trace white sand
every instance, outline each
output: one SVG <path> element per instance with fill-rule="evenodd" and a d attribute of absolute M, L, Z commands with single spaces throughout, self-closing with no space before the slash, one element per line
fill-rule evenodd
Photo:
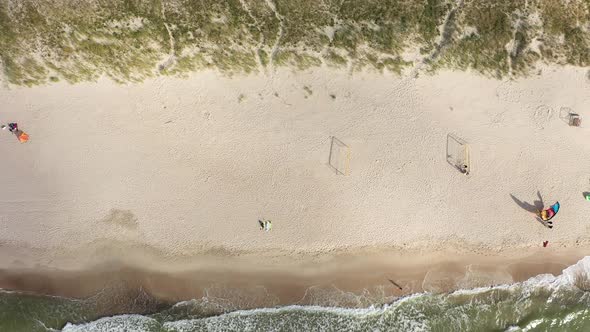
<path fill-rule="evenodd" d="M 171 255 L 194 254 L 208 250 L 253 251 L 273 248 L 296 253 L 372 246 L 437 250 L 442 247 L 459 251 L 487 252 L 522 247 L 539 247 L 544 239 L 554 246 L 588 246 L 590 203 L 584 200 L 581 192 L 590 191 L 590 85 L 583 69 L 545 68 L 542 75 L 515 81 L 498 81 L 467 73 L 446 72 L 414 79 L 372 74 L 347 74 L 326 69 L 305 73 L 278 72 L 274 76 L 222 77 L 212 72 L 196 74 L 188 79 L 159 78 L 140 85 L 120 86 L 105 80 L 95 83 L 0 90 L 0 123 L 15 122 L 32 137 L 29 143 L 21 144 L 7 131 L 1 132 L 0 147 L 4 155 L 0 176 L 0 241 L 6 245 L 44 249 L 37 261 L 49 265 L 55 254 L 117 244 L 158 247 Z M 454 133 L 470 143 L 472 170 L 467 177 L 445 162 L 446 133 Z M 515 203 L 510 195 L 532 204 L 539 191 L 547 207 L 558 199 L 563 204 L 551 231 Z M 350 175 L 336 175 L 327 165 L 331 134 L 350 146 Z M 570 127 L 559 118 L 559 107 L 569 107 L 584 118 L 583 128 Z M 273 220 L 272 232 L 258 230 L 258 217 Z M 309 86 L 314 93 L 309 95 L 302 87 Z"/>

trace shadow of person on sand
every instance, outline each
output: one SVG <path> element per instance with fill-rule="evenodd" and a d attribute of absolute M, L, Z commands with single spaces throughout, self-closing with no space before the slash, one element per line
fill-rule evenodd
<path fill-rule="evenodd" d="M 544 203 L 539 191 L 537 191 L 538 200 L 533 201 L 533 204 L 521 201 L 515 197 L 511 193 L 510 196 L 518 206 L 527 211 L 535 214 L 535 218 L 539 223 L 548 228 L 552 228 L 553 224 L 543 220 L 539 217 L 539 213 L 544 207 Z"/>
<path fill-rule="evenodd" d="M 537 214 L 538 212 L 539 211 L 543 209 L 544 205 L 543 200 L 541 196 L 539 191 L 537 191 L 537 194 L 538 200 L 535 200 L 532 204 L 527 202 L 521 201 L 511 194 L 510 195 L 514 202 L 523 209 L 529 212 Z"/>

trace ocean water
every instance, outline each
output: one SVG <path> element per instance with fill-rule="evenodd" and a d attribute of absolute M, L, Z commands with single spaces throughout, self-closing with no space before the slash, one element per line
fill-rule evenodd
<path fill-rule="evenodd" d="M 100 317 L 109 309 L 104 298 L 97 297 L 84 300 L 77 300 L 4 291 L 0 292 L 0 331 L 161 331 L 165 332 L 180 331 L 590 331 L 590 255 L 564 270 L 560 276 L 539 275 L 526 281 L 507 285 L 456 291 L 448 294 L 421 293 L 398 299 L 388 304 L 375 304 L 360 308 L 309 306 L 296 305 L 280 307 L 237 310 L 231 304 L 205 298 L 182 302 L 172 305 L 160 306 L 138 297 L 136 307 L 128 307 L 129 312 L 141 312 L 141 307 L 150 312 Z"/>

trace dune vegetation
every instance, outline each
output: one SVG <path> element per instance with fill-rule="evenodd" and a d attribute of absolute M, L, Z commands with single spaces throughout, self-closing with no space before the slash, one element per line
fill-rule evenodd
<path fill-rule="evenodd" d="M 202 0 L 5 0 L 0 3 L 0 63 L 5 83 L 28 86 L 64 80 L 71 83 L 92 80 L 104 75 L 118 82 L 135 82 L 158 75 L 183 75 L 206 68 L 214 68 L 228 75 L 264 71 L 283 66 L 301 70 L 318 66 L 340 67 L 348 71 L 371 70 L 398 73 L 414 69 L 433 72 L 441 68 L 470 70 L 492 77 L 519 76 L 533 74 L 538 63 L 590 66 L 590 0 L 502 0 L 496 1 L 474 0 Z"/>

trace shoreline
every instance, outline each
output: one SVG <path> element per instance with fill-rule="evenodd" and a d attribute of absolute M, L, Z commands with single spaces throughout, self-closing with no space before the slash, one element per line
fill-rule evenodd
<path fill-rule="evenodd" d="M 133 262 L 113 259 L 75 269 L 61 269 L 53 267 L 4 268 L 0 270 L 0 289 L 71 298 L 86 299 L 101 296 L 103 301 L 116 303 L 115 308 L 127 308 L 141 293 L 149 299 L 148 304 L 170 305 L 182 301 L 197 299 L 223 303 L 234 310 L 297 304 L 304 305 L 359 307 L 392 302 L 401 297 L 423 292 L 440 293 L 519 282 L 540 274 L 559 275 L 563 269 L 582 258 L 589 248 L 545 248 L 514 251 L 484 256 L 452 253 L 420 254 L 401 251 L 348 251 L 333 255 L 310 256 L 306 258 L 269 258 L 272 263 L 265 263 L 264 255 L 256 254 L 233 256 L 198 256 L 171 261 L 165 257 L 150 256 L 135 252 Z M 388 279 L 401 286 L 403 290 L 397 289 Z M 114 310 L 108 314 L 125 312 Z"/>
<path fill-rule="evenodd" d="M 55 287 L 70 283 L 65 289 L 71 292 L 73 286 L 88 285 L 88 274 L 97 286 L 96 280 L 107 287 L 82 300 L 69 297 L 38 297 L 29 292 L 9 292 L 0 289 L 0 299 L 11 317 L 17 317 L 22 330 L 31 330 L 40 324 L 47 328 L 69 330 L 111 330 L 115 327 L 129 328 L 150 326 L 149 331 L 169 330 L 176 331 L 195 330 L 212 323 L 223 328 L 218 330 L 242 331 L 250 328 L 253 320 L 257 330 L 268 316 L 281 318 L 281 326 L 296 325 L 293 331 L 301 330 L 310 323 L 316 324 L 331 321 L 330 317 L 338 318 L 339 330 L 353 329 L 351 319 L 372 319 L 363 325 L 370 329 L 377 325 L 386 327 L 431 326 L 454 330 L 465 326 L 466 317 L 456 318 L 453 313 L 476 310 L 486 312 L 485 319 L 479 319 L 477 314 L 469 314 L 469 326 L 476 330 L 489 325 L 500 331 L 513 326 L 531 326 L 529 316 L 544 317 L 545 313 L 554 312 L 548 324 L 555 325 L 555 312 L 564 307 L 583 314 L 587 309 L 587 290 L 584 285 L 577 282 L 577 276 L 587 276 L 589 257 L 567 267 L 557 279 L 547 274 L 537 275 L 522 284 L 491 282 L 489 287 L 479 279 L 478 288 L 461 288 L 458 292 L 403 294 L 396 295 L 390 284 L 383 284 L 383 278 L 392 277 L 389 273 L 371 274 L 371 269 L 379 270 L 378 266 L 369 264 L 356 265 L 336 274 L 308 275 L 307 280 L 314 280 L 315 286 L 307 287 L 305 279 L 287 278 L 281 273 L 252 274 L 229 271 L 206 274 L 190 271 L 168 275 L 164 269 L 159 272 L 140 272 L 131 269 L 119 270 L 114 264 L 84 272 L 71 272 L 54 279 L 59 272 L 28 274 L 29 279 Z M 571 252 L 563 251 L 512 261 L 507 267 L 517 280 L 528 275 L 562 270 L 561 263 L 549 263 L 555 259 L 572 259 Z M 200 281 L 224 276 L 234 283 L 219 284 L 225 280 L 216 280 L 216 286 L 204 289 L 204 296 L 186 296 L 201 286 Z M 441 262 L 435 272 L 445 282 L 444 274 L 457 276 L 459 262 Z M 416 267 L 407 269 L 396 276 L 404 275 L 409 278 L 425 273 Z M 559 316 L 561 327 L 570 322 L 571 310 Z M 237 280 L 247 280 L 258 278 L 258 285 L 237 284 Z M 484 264 L 493 264 L 507 257 L 487 257 Z M 468 267 L 472 277 L 474 271 L 487 270 L 482 264 Z M 494 319 L 497 313 L 507 317 L 507 321 Z M 0 283 L 5 283 L 5 275 L 0 272 Z M 571 308 L 573 299 L 578 299 L 580 303 Z M 22 309 L 35 305 L 31 313 Z M 0 322 L 0 326 L 13 323 L 5 320 Z M 369 284 L 358 291 L 359 284 Z M 270 329 L 272 321 L 262 329 Z M 513 318 L 513 310 L 520 314 Z M 487 272 L 494 274 L 488 267 Z"/>

